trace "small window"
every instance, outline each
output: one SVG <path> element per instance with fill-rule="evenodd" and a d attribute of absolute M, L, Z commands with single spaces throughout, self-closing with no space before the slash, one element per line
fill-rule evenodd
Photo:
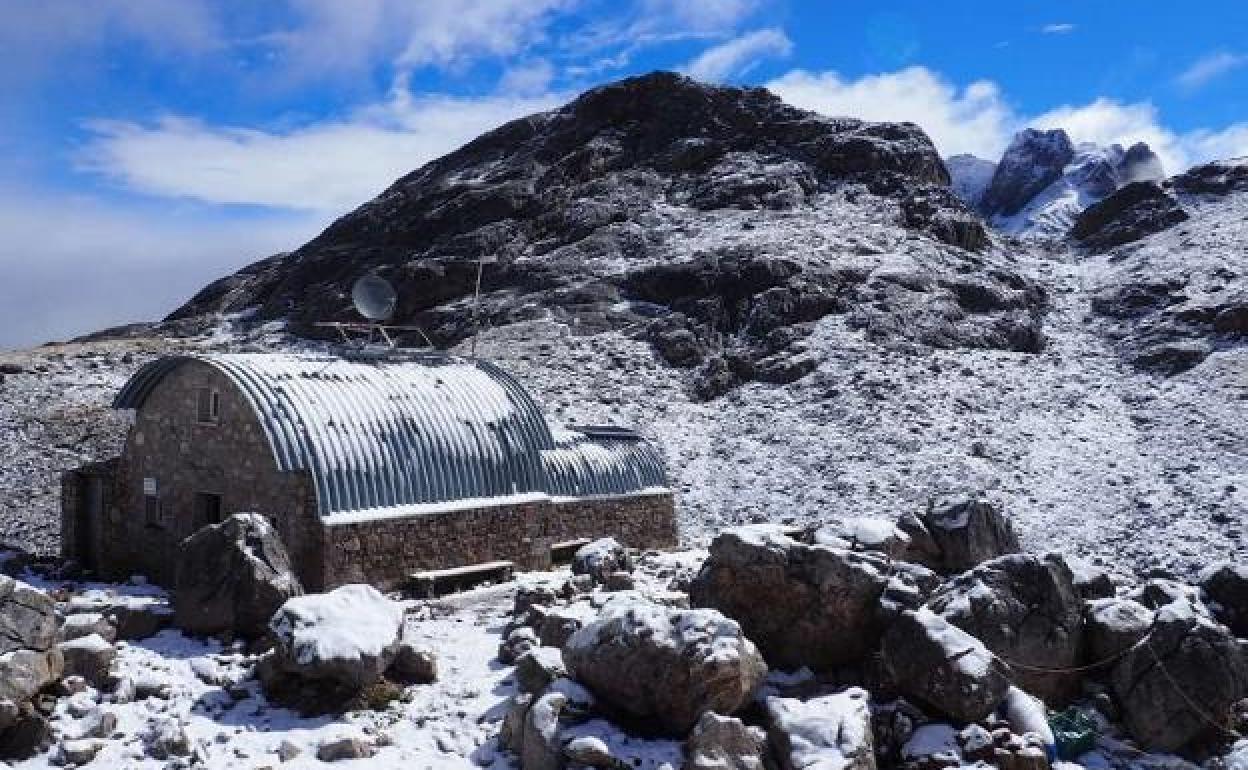
<path fill-rule="evenodd" d="M 215 424 L 219 421 L 220 411 L 220 395 L 218 391 L 200 387 L 196 392 L 196 402 L 197 422 L 204 424 Z"/>

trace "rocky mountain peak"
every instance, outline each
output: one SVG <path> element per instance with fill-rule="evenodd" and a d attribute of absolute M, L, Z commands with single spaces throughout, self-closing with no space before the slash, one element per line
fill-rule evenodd
<path fill-rule="evenodd" d="M 1015 215 L 1033 198 L 1060 177 L 1075 155 L 1075 147 L 1063 129 L 1041 130 L 1028 128 L 1016 134 L 999 162 L 980 203 L 981 212 L 990 217 Z"/>

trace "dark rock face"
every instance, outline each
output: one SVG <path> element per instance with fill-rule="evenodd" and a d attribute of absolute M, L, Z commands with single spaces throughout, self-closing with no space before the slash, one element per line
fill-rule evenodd
<path fill-rule="evenodd" d="M 48 649 L 56 640 L 59 623 L 54 602 L 47 594 L 24 583 L 0 574 L 0 655 L 23 649 L 42 651 Z"/>
<path fill-rule="evenodd" d="M 1248 566 L 1240 564 L 1222 563 L 1210 567 L 1200 576 L 1200 583 L 1205 599 L 1212 607 L 1219 620 L 1224 623 L 1238 636 L 1248 638 Z"/>
<path fill-rule="evenodd" d="M 1063 129 L 1046 130 L 1026 129 L 1016 135 L 997 166 L 991 181 L 981 200 L 982 211 L 989 216 L 1009 216 L 1017 213 L 1041 191 L 1057 180 L 1074 157 L 1075 149 L 1069 137 Z"/>
<path fill-rule="evenodd" d="M 1163 191 L 1157 184 L 1150 182 L 1134 182 L 1123 187 L 1108 197 L 1084 210 L 1075 221 L 1071 236 L 1094 250 L 1103 251 L 1116 246 L 1138 240 L 1146 235 L 1166 229 L 1187 220 L 1189 216 L 1174 198 Z"/>
<path fill-rule="evenodd" d="M 394 322 L 419 325 L 437 346 L 453 345 L 471 334 L 478 261 L 484 259 L 480 321 L 490 327 L 541 318 L 569 324 L 580 334 L 622 329 L 647 337 L 671 365 L 693 369 L 691 390 L 709 399 L 746 380 L 784 383 L 803 377 L 819 363 L 801 347 L 814 322 L 830 314 L 860 310 L 854 321 L 877 339 L 1034 352 L 1041 345 L 1042 292 L 1024 291 L 1017 304 L 982 312 L 966 309 L 934 279 L 930 289 L 879 304 L 868 261 L 838 238 L 817 244 L 815 255 L 795 248 L 794 238 L 822 231 L 838 206 L 870 211 L 890 227 L 922 235 L 933 279 L 966 275 L 980 278 L 1005 295 L 1028 282 L 994 257 L 986 262 L 975 253 L 989 245 L 983 224 L 948 188 L 949 173 L 918 126 L 827 118 L 786 105 L 766 90 L 706 86 L 671 73 L 657 73 L 595 88 L 564 107 L 508 123 L 395 182 L 384 194 L 338 220 L 317 238 L 291 254 L 276 255 L 211 285 L 170 317 L 186 324 L 201 314 L 259 307 L 256 320 L 286 318 L 295 332 L 316 336 L 315 321 L 355 319 L 347 294 L 354 279 L 375 270 L 396 285 L 400 298 Z M 702 246 L 694 236 L 714 218 L 718 235 L 738 230 L 745 236 Z"/>
<path fill-rule="evenodd" d="M 1217 734 L 1216 723 L 1226 719 L 1232 705 L 1248 692 L 1248 671 L 1239 642 L 1222 627 L 1204 618 L 1187 603 L 1179 600 L 1160 609 L 1148 638 L 1125 655 L 1112 672 L 1111 681 L 1113 691 L 1122 709 L 1125 724 L 1135 738 L 1148 749 L 1174 752 L 1204 735 Z"/>
<path fill-rule="evenodd" d="M 922 515 L 906 514 L 898 522 L 898 528 L 910 537 L 907 559 L 946 573 L 955 573 L 970 569 L 985 561 L 1007 554 L 1018 553 L 1021 548 L 1011 522 L 998 507 L 989 501 L 973 497 L 960 497 L 934 501 Z"/>
<path fill-rule="evenodd" d="M 1015 554 L 994 559 L 953 580 L 928 601 L 933 611 L 979 639 L 1011 668 L 1011 679 L 1023 689 L 1057 707 L 1078 693 L 1079 676 L 1041 672 L 1037 669 L 1070 669 L 1079 664 L 1083 647 L 1083 622 L 1082 605 L 1074 587 L 1072 573 L 1060 556 L 1050 555 L 1042 559 L 1031 555 Z"/>
<path fill-rule="evenodd" d="M 1169 185 L 1178 192 L 1196 195 L 1222 196 L 1235 192 L 1248 192 L 1248 159 L 1240 158 L 1227 161 L 1218 161 L 1196 166 L 1183 173 L 1176 176 L 1169 180 Z"/>
<path fill-rule="evenodd" d="M 262 516 L 255 514 L 236 514 L 219 524 L 205 527 L 185 540 L 180 549 L 174 596 L 176 626 L 189 633 L 205 635 L 230 631 L 249 638 L 259 637 L 267 631 L 269 620 L 288 598 L 302 594 L 302 588 L 293 572 L 288 555 L 276 531 Z"/>

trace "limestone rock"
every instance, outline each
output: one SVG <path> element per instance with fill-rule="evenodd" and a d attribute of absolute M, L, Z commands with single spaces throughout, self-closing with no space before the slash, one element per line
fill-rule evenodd
<path fill-rule="evenodd" d="M 534 648 L 519 657 L 516 662 L 515 671 L 517 686 L 522 692 L 537 693 L 543 691 L 552 682 L 567 674 L 561 651 L 557 648 L 543 646 Z"/>
<path fill-rule="evenodd" d="M 641 601 L 618 601 L 608 606 L 600 617 L 575 633 L 564 647 L 564 661 L 573 677 L 588 687 L 603 704 L 630 718 L 652 721 L 656 728 L 670 734 L 685 736 L 706 710 L 730 714 L 745 704 L 768 671 L 754 644 L 743 635 L 739 625 L 713 610 L 679 610 Z"/>
<path fill-rule="evenodd" d="M 25 583 L 0 574 L 0 655 L 19 650 L 45 651 L 55 643 L 59 624 L 54 602 L 47 594 Z"/>
<path fill-rule="evenodd" d="M 702 715 L 686 742 L 685 749 L 688 770 L 765 770 L 764 756 L 767 752 L 767 735 L 757 728 L 748 727 L 739 719 L 707 711 Z"/>
<path fill-rule="evenodd" d="M 1004 699 L 1010 686 L 1007 670 L 979 640 L 924 607 L 916 611 L 904 611 L 884 634 L 882 652 L 885 665 L 894 683 L 902 693 L 959 721 L 976 722 L 991 713 Z"/>
<path fill-rule="evenodd" d="M 267 631 L 269 620 L 286 600 L 303 592 L 278 533 L 264 516 L 257 514 L 234 514 L 221 523 L 204 527 L 183 541 L 179 549 L 174 596 L 175 624 L 189 634 L 206 635 L 230 631 L 249 638 L 259 637 Z"/>
<path fill-rule="evenodd" d="M 1134 645 L 1147 634 L 1152 624 L 1155 613 L 1138 602 L 1125 598 L 1107 598 L 1085 602 L 1085 633 L 1088 659 L 1093 662 L 1109 661 Z"/>
<path fill-rule="evenodd" d="M 327 741 L 319 745 L 317 749 L 317 759 L 323 762 L 331 762 L 355 759 L 365 759 L 371 757 L 376 753 L 374 747 L 359 737 L 355 736 L 347 736 L 338 739 Z"/>
<path fill-rule="evenodd" d="M 1014 554 L 993 559 L 952 580 L 928 601 L 932 610 L 981 641 L 1008 666 L 1014 663 L 1010 677 L 1021 687 L 1056 707 L 1077 694 L 1080 682 L 1078 675 L 1042 672 L 1035 669 L 1071 669 L 1081 662 L 1083 622 L 1082 605 L 1076 594 L 1070 569 L 1059 555 L 1051 554 L 1041 558 L 1032 555 Z"/>
<path fill-rule="evenodd" d="M 580 548 L 573 557 L 571 568 L 573 574 L 588 575 L 597 583 L 604 584 L 611 574 L 617 572 L 631 572 L 633 568 L 633 561 L 627 549 L 613 537 L 599 539 Z"/>
<path fill-rule="evenodd" d="M 1133 736 L 1143 745 L 1153 750 L 1172 751 L 1179 749 L 1212 729 L 1209 720 L 1217 723 L 1226 719 L 1233 704 L 1248 693 L 1248 668 L 1240 644 L 1221 626 L 1204 617 L 1189 604 L 1181 601 L 1167 604 L 1160 609 L 1147 640 L 1127 653 L 1113 670 L 1110 681 L 1115 696 L 1122 709 L 1124 723 Z"/>
<path fill-rule="evenodd" d="M 1237 636 L 1248 637 L 1248 565 L 1242 564 L 1220 563 L 1207 568 L 1200 576 L 1200 584 L 1204 597 L 1219 620 L 1228 626 Z"/>
<path fill-rule="evenodd" d="M 559 737 L 560 727 L 559 718 L 561 712 L 567 703 L 567 698 L 560 693 L 550 692 L 537 697 L 527 711 L 523 725 L 523 741 L 520 753 L 522 770 L 562 770 L 562 755 Z"/>
<path fill-rule="evenodd" d="M 64 671 L 66 676 L 80 676 L 97 688 L 102 687 L 108 679 L 111 665 L 116 655 L 115 647 L 99 635 L 94 634 L 59 643 L 58 648 L 64 658 Z"/>
<path fill-rule="evenodd" d="M 980 498 L 965 497 L 946 499 L 932 502 L 925 513 L 920 516 L 905 514 L 896 525 L 911 538 L 911 547 L 907 555 L 908 560 L 915 561 L 940 572 L 957 573 L 970 569 L 987 560 L 1006 554 L 1019 552 L 1021 548 L 1011 522 L 994 504 Z"/>
<path fill-rule="evenodd" d="M 726 531 L 716 537 L 710 547 L 710 555 L 689 588 L 693 605 L 714 608 L 740 623 L 746 635 L 757 644 L 771 665 L 788 670 L 804 667 L 823 668 L 857 662 L 876 646 L 882 629 L 878 603 L 886 585 L 887 563 L 880 557 L 822 545 L 806 545 L 788 537 L 775 527 L 759 526 Z"/>
<path fill-rule="evenodd" d="M 852 770 L 875 770 L 874 746 L 867 692 L 859 688 L 851 688 L 843 692 L 802 701 L 790 698 L 769 697 L 766 702 L 769 735 L 783 770 L 802 770 L 813 767 Z"/>

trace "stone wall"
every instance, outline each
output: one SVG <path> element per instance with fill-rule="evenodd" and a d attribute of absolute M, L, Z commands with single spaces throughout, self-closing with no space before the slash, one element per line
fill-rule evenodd
<path fill-rule="evenodd" d="M 551 545 L 568 540 L 612 535 L 627 545 L 640 548 L 667 548 L 678 543 L 671 494 L 652 494 L 498 506 L 333 525 L 326 528 L 324 588 L 346 583 L 367 582 L 388 589 L 401 585 L 413 572 L 508 559 L 523 569 L 549 569 Z"/>
<path fill-rule="evenodd" d="M 99 569 L 106 577 L 121 578 L 138 573 L 166 586 L 173 582 L 178 544 L 196 530 L 195 501 L 198 492 L 221 495 L 221 516 L 239 512 L 258 512 L 272 519 L 295 563 L 313 577 L 320 557 L 322 528 L 316 514 L 314 491 L 308 473 L 279 473 L 267 438 L 251 407 L 228 379 L 211 365 L 188 361 L 165 376 L 136 413 L 135 422 L 128 435 L 117 475 L 117 504 L 106 516 Z M 196 388 L 215 390 L 220 398 L 219 418 L 211 425 L 197 420 Z M 158 522 L 149 522 L 145 514 L 144 479 L 154 479 L 162 514 Z"/>

